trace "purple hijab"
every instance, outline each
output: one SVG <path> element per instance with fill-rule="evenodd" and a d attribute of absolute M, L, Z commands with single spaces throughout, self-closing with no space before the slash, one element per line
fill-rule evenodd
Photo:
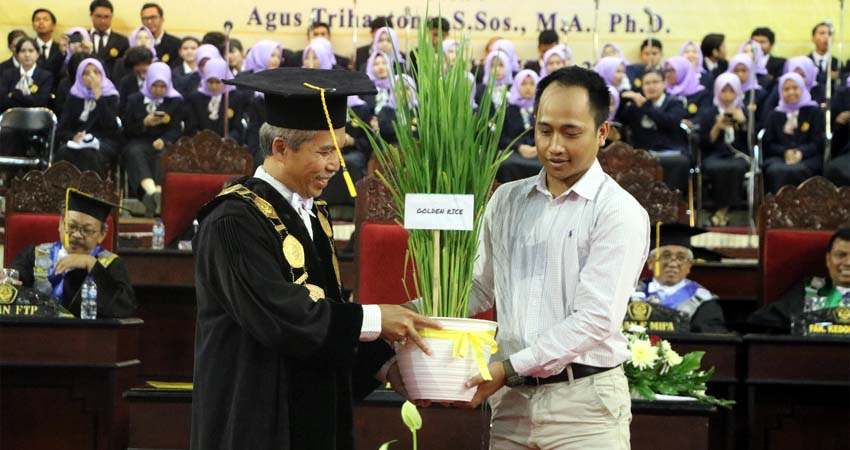
<path fill-rule="evenodd" d="M 302 57 L 302 61 L 306 60 L 309 51 L 312 50 L 315 54 L 319 61 L 319 69 L 329 70 L 333 68 L 335 59 L 330 42 L 323 38 L 314 38 L 307 47 L 303 50 Z"/>
<path fill-rule="evenodd" d="M 388 27 L 382 27 L 375 33 L 371 49 L 373 53 L 379 52 L 378 43 L 382 34 L 388 33 L 393 47 L 393 54 L 389 55 L 392 59 L 389 63 L 394 63 L 397 61 L 402 64 L 405 60 L 403 55 L 402 55 L 397 32 L 393 29 Z"/>
<path fill-rule="evenodd" d="M 594 71 L 598 73 L 606 82 L 609 85 L 614 86 L 614 79 L 617 69 L 621 66 L 625 66 L 625 61 L 618 57 L 609 56 L 600 59 L 594 68 Z M 543 71 L 543 67 L 541 67 L 541 71 Z"/>
<path fill-rule="evenodd" d="M 101 84 L 101 88 L 102 96 L 118 96 L 119 94 L 113 83 L 107 77 L 104 69 L 100 61 L 95 58 L 87 58 L 82 61 L 77 68 L 74 85 L 70 88 L 70 94 L 74 96 L 85 100 L 90 99 L 94 99 L 95 95 L 93 91 L 84 85 L 82 76 L 85 70 L 88 65 L 92 65 L 96 67 L 100 74 L 102 79 Z"/>
<path fill-rule="evenodd" d="M 558 55 L 564 62 L 564 68 L 572 63 L 572 51 L 565 45 L 561 44 L 553 47 L 544 53 L 543 57 L 540 64 L 541 68 L 540 73 L 541 78 L 546 77 L 549 73 L 546 67 L 548 61 L 552 55 Z"/>
<path fill-rule="evenodd" d="M 609 93 L 612 98 L 613 104 L 613 112 L 610 113 L 607 120 L 611 123 L 613 121 L 620 104 L 620 95 L 618 89 L 609 84 L 607 86 Z"/>
<path fill-rule="evenodd" d="M 233 78 L 232 72 L 228 69 L 227 64 L 223 59 L 209 59 L 206 64 L 198 90 L 206 95 L 211 97 L 214 95 L 208 89 L 207 84 L 207 80 L 212 79 L 218 79 L 222 81 Z M 232 91 L 236 87 L 231 85 L 225 85 L 222 93 Z"/>
<path fill-rule="evenodd" d="M 511 85 L 513 81 L 511 69 L 510 59 L 508 55 L 502 52 L 493 50 L 486 58 L 484 64 L 484 72 L 483 83 L 488 83 L 491 75 L 492 65 L 494 58 L 498 58 L 505 69 L 504 77 L 500 80 L 494 80 L 494 86 Z"/>
<path fill-rule="evenodd" d="M 748 91 L 752 89 L 758 90 L 762 88 L 758 83 L 757 77 L 755 72 L 753 69 L 753 60 L 751 56 L 747 54 L 736 54 L 729 62 L 727 73 L 734 73 L 734 69 L 738 64 L 743 65 L 748 69 L 749 73 L 747 81 L 742 83 L 742 91 Z"/>
<path fill-rule="evenodd" d="M 150 39 L 151 47 L 147 47 L 152 53 L 155 61 L 157 59 L 156 48 L 155 50 L 156 40 L 152 32 L 145 26 L 141 26 L 132 31 L 129 37 L 130 48 L 138 46 L 135 44 L 136 38 L 140 32 L 144 32 L 148 35 Z"/>
<path fill-rule="evenodd" d="M 809 106 L 818 106 L 817 102 L 813 101 L 811 97 L 811 93 L 806 89 L 804 80 L 800 75 L 795 72 L 790 72 L 780 77 L 778 85 L 779 95 L 780 97 L 779 104 L 774 110 L 786 113 L 791 113 L 799 111 L 801 108 Z M 796 84 L 800 91 L 800 97 L 797 103 L 791 104 L 786 103 L 782 94 L 785 83 L 789 80 Z"/>
<path fill-rule="evenodd" d="M 688 41 L 681 45 L 679 52 L 679 56 L 684 56 L 685 51 L 688 46 L 693 46 L 697 52 L 698 56 L 697 66 L 699 73 L 705 73 L 706 71 L 703 63 L 704 59 L 703 54 L 699 45 L 693 41 Z"/>
<path fill-rule="evenodd" d="M 380 51 L 376 51 L 368 59 L 366 67 L 366 73 L 373 82 L 377 89 L 390 89 L 390 85 L 393 74 L 393 67 L 388 55 Z M 376 76 L 373 68 L 375 60 L 378 56 L 382 56 L 387 65 L 388 75 L 386 78 L 382 79 Z"/>
<path fill-rule="evenodd" d="M 520 65 L 516 53 L 515 45 L 510 41 L 506 39 L 500 39 L 495 41 L 491 47 L 491 52 L 495 52 L 497 51 L 502 52 L 508 56 L 510 62 L 509 66 L 511 73 L 516 73 L 520 71 Z"/>
<path fill-rule="evenodd" d="M 520 95 L 520 87 L 526 78 L 530 78 L 534 81 L 535 89 L 540 79 L 538 74 L 532 70 L 526 69 L 519 72 L 514 78 L 508 96 L 508 103 L 523 109 L 525 109 L 533 106 L 534 102 L 534 95 L 530 98 L 525 98 Z"/>
<path fill-rule="evenodd" d="M 144 84 L 141 91 L 145 97 L 157 103 L 158 103 L 165 98 L 182 98 L 182 95 L 174 89 L 172 82 L 172 73 L 170 68 L 167 64 L 160 62 L 154 62 L 148 67 Z M 161 81 L 165 83 L 167 90 L 166 94 L 163 97 L 157 98 L 152 95 L 149 88 L 157 81 Z"/>
<path fill-rule="evenodd" d="M 743 108 L 744 106 L 743 100 L 744 94 L 740 80 L 734 73 L 725 72 L 727 73 L 720 74 L 714 81 L 713 94 L 713 104 L 722 112 L 726 107 L 720 99 L 721 91 L 727 86 L 731 87 L 735 92 L 736 98 L 732 106 L 739 108 Z"/>
<path fill-rule="evenodd" d="M 195 61 L 195 72 L 200 72 L 201 62 L 205 59 L 209 60 L 216 59 L 223 59 L 220 53 L 216 47 L 210 44 L 204 44 L 199 46 L 196 52 Z"/>
<path fill-rule="evenodd" d="M 622 60 L 623 64 L 628 65 L 628 62 L 621 48 L 617 44 L 609 42 L 603 45 L 600 51 L 600 60 L 605 58 L 605 48 L 613 48 L 616 52 L 618 57 Z"/>
<path fill-rule="evenodd" d="M 443 53 L 444 55 L 448 53 L 449 50 L 453 47 L 459 47 L 460 43 L 456 40 L 452 39 L 446 39 L 441 42 Z"/>
<path fill-rule="evenodd" d="M 417 90 L 417 86 L 415 80 L 410 76 L 406 74 L 402 74 L 401 79 L 409 89 L 408 90 L 410 97 L 408 100 L 415 108 L 418 104 L 418 100 L 416 92 Z M 390 92 L 389 98 L 387 102 L 387 106 L 393 109 L 397 109 L 397 104 L 395 92 L 395 87 Z M 398 78 L 395 79 L 398 81 Z"/>
<path fill-rule="evenodd" d="M 767 62 L 767 58 L 765 56 L 760 44 L 754 41 L 750 40 L 741 44 L 739 48 L 739 53 L 743 53 L 749 47 L 754 49 L 756 57 L 756 74 L 761 75 L 767 75 L 768 73 L 766 66 Z"/>
<path fill-rule="evenodd" d="M 684 56 L 674 56 L 667 59 L 664 65 L 669 66 L 676 72 L 676 83 L 672 85 L 667 84 L 667 93 L 673 95 L 684 97 L 688 97 L 704 90 L 706 88 L 700 82 L 694 67 Z"/>
<path fill-rule="evenodd" d="M 808 56 L 796 56 L 798 57 L 793 57 L 787 60 L 782 74 L 794 71 L 799 68 L 804 72 L 805 76 L 804 80 L 807 88 L 810 90 L 818 84 L 817 81 L 818 68 Z"/>
<path fill-rule="evenodd" d="M 268 40 L 262 40 L 255 43 L 250 49 L 246 58 L 243 71 L 257 73 L 268 69 L 268 64 L 271 56 L 275 49 L 282 49 L 281 45 L 276 42 Z"/>

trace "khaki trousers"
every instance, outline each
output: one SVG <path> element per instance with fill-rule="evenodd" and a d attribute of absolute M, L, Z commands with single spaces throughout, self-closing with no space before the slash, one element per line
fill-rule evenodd
<path fill-rule="evenodd" d="M 563 382 L 537 386 L 503 387 L 489 399 L 492 412 L 490 435 L 490 450 L 532 449 L 537 450 L 630 450 L 631 401 L 627 380 L 621 367 L 570 382 Z"/>

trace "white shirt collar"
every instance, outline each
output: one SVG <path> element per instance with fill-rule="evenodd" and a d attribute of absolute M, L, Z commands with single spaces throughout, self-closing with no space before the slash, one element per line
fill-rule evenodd
<path fill-rule="evenodd" d="M 165 33 L 164 29 L 161 29 L 158 37 L 155 37 L 155 45 L 160 45 L 163 37 L 164 37 Z"/>
<path fill-rule="evenodd" d="M 588 200 L 593 200 L 599 187 L 605 178 L 605 175 L 597 159 L 594 162 L 584 175 L 570 188 L 557 197 L 560 198 L 567 196 L 569 193 L 574 192 L 578 195 Z M 548 189 L 545 168 L 539 173 L 537 182 L 533 185 L 533 189 L 543 194 L 551 197 L 551 193 Z"/>
<path fill-rule="evenodd" d="M 663 106 L 664 102 L 666 99 L 666 94 L 664 93 L 662 93 L 661 97 L 653 103 L 654 107 L 659 109 Z"/>
<path fill-rule="evenodd" d="M 44 46 L 47 46 L 49 51 L 50 46 L 51 47 L 53 43 L 52 37 L 49 41 L 43 41 L 39 38 L 37 37 L 36 39 L 38 43 L 40 48 Z"/>
<path fill-rule="evenodd" d="M 660 292 L 664 295 L 668 295 L 675 292 L 679 289 L 683 287 L 687 281 L 687 278 L 674 285 L 669 286 L 661 284 L 657 279 L 653 278 L 649 285 L 648 291 L 652 293 L 656 292 Z"/>
<path fill-rule="evenodd" d="M 10 58 L 12 62 L 14 67 L 16 68 L 20 68 L 21 65 L 20 64 L 14 56 Z"/>
<path fill-rule="evenodd" d="M 34 64 L 28 71 L 24 71 L 23 66 L 18 66 L 19 68 L 19 72 L 23 75 L 25 75 L 31 79 L 32 79 L 35 70 L 38 64 Z"/>
<path fill-rule="evenodd" d="M 708 71 L 712 71 L 716 69 L 718 67 L 718 63 L 714 62 L 708 58 L 704 59 L 706 67 Z"/>
<path fill-rule="evenodd" d="M 299 194 L 295 193 L 278 180 L 273 177 L 265 171 L 263 167 L 259 166 L 256 170 L 254 176 L 255 177 L 267 182 L 300 214 L 300 210 L 306 210 L 311 216 L 315 216 L 312 211 L 313 202 L 313 198 L 303 199 Z"/>
<path fill-rule="evenodd" d="M 195 70 L 190 66 L 189 66 L 187 62 L 184 61 L 183 64 L 184 72 L 187 74 L 189 74 L 193 72 Z"/>
<path fill-rule="evenodd" d="M 108 38 L 111 33 L 111 27 L 103 32 L 103 35 L 105 39 L 109 39 Z M 90 31 L 90 35 L 93 39 L 97 34 L 98 33 L 96 29 L 92 28 Z"/>

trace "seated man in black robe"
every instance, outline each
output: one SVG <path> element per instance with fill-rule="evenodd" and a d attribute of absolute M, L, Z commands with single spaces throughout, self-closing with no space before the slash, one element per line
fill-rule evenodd
<path fill-rule="evenodd" d="M 681 224 L 663 224 L 661 228 L 660 246 L 651 251 L 647 260 L 647 267 L 655 273 L 653 279 L 640 280 L 631 301 L 646 301 L 650 303 L 675 310 L 686 316 L 690 321 L 690 331 L 701 333 L 728 333 L 722 310 L 715 295 L 698 283 L 687 278 L 689 274 L 696 254 L 708 257 L 720 256 L 705 249 L 695 248 L 690 245 L 690 237 L 706 232 L 706 230 Z M 650 243 L 655 244 L 658 227 L 652 227 Z"/>
<path fill-rule="evenodd" d="M 796 317 L 805 312 L 840 306 L 850 307 L 850 228 L 841 228 L 835 232 L 828 243 L 825 260 L 829 275 L 826 279 L 819 277 L 810 277 L 799 281 L 783 294 L 780 298 L 756 311 L 748 319 L 748 323 L 764 331 L 787 334 L 791 332 L 792 317 Z"/>
<path fill-rule="evenodd" d="M 114 205 L 69 187 L 65 212 L 59 224 L 59 235 L 61 240 L 27 247 L 12 262 L 11 267 L 19 272 L 21 284 L 57 299 L 59 303 L 75 315 L 79 317 L 81 302 L 80 289 L 87 277 L 91 277 L 97 287 L 97 317 L 119 318 L 128 317 L 135 311 L 136 302 L 125 263 L 115 254 L 100 246 L 107 234 L 107 219 Z"/>
<path fill-rule="evenodd" d="M 353 398 L 363 397 L 387 378 L 403 393 L 397 365 L 392 363 L 393 352 L 386 341 L 412 340 L 428 351 L 414 327 L 440 328 L 437 323 L 398 305 L 358 305 L 343 297 L 333 235 L 325 202 L 315 201 L 341 166 L 337 143 L 343 143 L 348 95 L 375 94 L 374 85 L 364 73 L 317 69 L 281 68 L 243 75 L 225 82 L 265 94 L 266 121 L 258 133 L 264 160 L 253 176 L 239 178 L 199 212 L 200 229 L 193 242 L 198 311 L 196 332 L 191 449 L 314 450 L 353 450 Z M 324 96 L 304 83 L 327 89 Z"/>

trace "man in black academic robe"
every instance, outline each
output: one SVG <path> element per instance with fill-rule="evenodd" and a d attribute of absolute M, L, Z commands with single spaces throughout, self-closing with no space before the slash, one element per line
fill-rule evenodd
<path fill-rule="evenodd" d="M 18 271 L 21 285 L 34 288 L 43 294 L 51 296 L 76 316 L 80 316 L 81 296 L 80 289 L 87 277 L 91 277 L 97 287 L 97 317 L 128 317 L 135 311 L 136 303 L 127 268 L 122 259 L 100 246 L 106 235 L 106 220 L 113 206 L 76 190 L 70 190 L 67 215 L 61 219 L 59 228 L 60 238 L 67 231 L 67 239 L 27 247 L 17 255 L 10 267 Z"/>
<path fill-rule="evenodd" d="M 691 333 L 724 333 L 728 332 L 725 322 L 724 315 L 717 296 L 698 283 L 688 278 L 695 258 L 714 259 L 720 260 L 720 255 L 705 249 L 690 246 L 690 238 L 708 231 L 704 229 L 675 223 L 661 225 L 660 245 L 651 251 L 647 260 L 647 267 L 654 272 L 658 261 L 657 271 L 651 279 L 640 280 L 631 301 L 644 301 L 677 311 L 688 319 Z M 650 243 L 656 243 L 657 226 L 651 229 Z"/>
<path fill-rule="evenodd" d="M 193 243 L 196 254 L 195 274 L 198 305 L 195 354 L 191 449 L 314 450 L 353 450 L 353 398 L 363 397 L 378 385 L 384 371 L 395 388 L 403 390 L 388 342 L 409 338 L 422 343 L 413 326 L 439 327 L 436 323 L 400 306 L 352 304 L 343 295 L 331 226 L 324 203 L 315 201 L 340 165 L 317 92 L 303 86 L 304 81 L 328 89 L 328 111 L 338 140 L 343 136 L 347 95 L 374 94 L 374 87 L 366 75 L 335 71 L 280 68 L 241 76 L 226 83 L 265 93 L 267 123 L 260 132 L 265 160 L 254 176 L 237 179 L 199 213 L 200 229 Z"/>

